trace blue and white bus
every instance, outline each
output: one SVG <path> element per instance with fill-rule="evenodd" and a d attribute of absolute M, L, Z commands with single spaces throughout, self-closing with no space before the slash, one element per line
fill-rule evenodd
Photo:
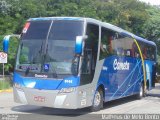
<path fill-rule="evenodd" d="M 93 19 L 89 18 L 71 17 L 46 17 L 42 18 L 30 18 L 25 25 L 21 35 L 16 60 L 13 82 L 14 100 L 19 103 L 57 108 L 74 109 L 90 107 L 93 112 L 103 108 L 103 103 L 109 101 L 128 96 L 135 95 L 139 98 L 143 97 L 146 90 L 152 89 L 155 85 L 156 61 L 156 44 L 126 31 L 116 26 Z M 4 40 L 4 49 L 6 52 L 8 45 L 8 41 L 11 36 L 6 36 Z"/>

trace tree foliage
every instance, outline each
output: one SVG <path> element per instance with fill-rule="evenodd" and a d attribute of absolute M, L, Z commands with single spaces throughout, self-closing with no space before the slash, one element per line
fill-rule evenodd
<path fill-rule="evenodd" d="M 149 12 L 149 17 L 146 21 L 144 25 L 144 34 L 146 38 L 152 40 L 157 43 L 158 49 L 160 48 L 160 42 L 159 44 L 160 38 L 160 9 L 158 8 L 149 7 L 151 8 L 147 9 L 148 14 Z"/>
<path fill-rule="evenodd" d="M 137 0 L 1 0 L 0 3 L 0 41 L 1 45 L 0 47 L 2 51 L 2 38 L 4 35 L 11 34 L 20 34 L 23 26 L 25 22 L 28 18 L 35 17 L 40 17 L 63 16 L 68 16 L 85 17 L 89 17 L 101 20 L 102 21 L 111 23 L 129 31 L 139 36 L 141 36 L 149 39 L 155 41 L 158 45 L 160 44 L 159 39 L 160 41 L 160 20 L 159 22 L 160 16 L 160 9 L 152 7 L 144 3 L 140 2 Z M 13 68 L 15 55 L 17 49 L 18 41 L 15 41 L 10 43 L 9 59 L 9 63 L 5 66 L 7 66 L 6 70 Z"/>

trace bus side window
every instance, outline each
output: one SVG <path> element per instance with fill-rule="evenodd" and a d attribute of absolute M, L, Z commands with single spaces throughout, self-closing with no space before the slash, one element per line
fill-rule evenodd
<path fill-rule="evenodd" d="M 90 74 L 91 72 L 91 68 L 92 54 L 92 50 L 90 49 L 85 49 L 84 52 L 83 58 L 82 69 L 82 73 L 85 74 Z"/>
<path fill-rule="evenodd" d="M 147 46 L 146 55 L 147 53 L 147 58 L 151 60 L 155 60 L 155 48 L 151 47 L 152 46 Z"/>
<path fill-rule="evenodd" d="M 120 47 L 121 48 L 117 48 L 117 55 L 120 56 L 124 56 L 124 49 Z"/>
<path fill-rule="evenodd" d="M 102 28 L 101 33 L 101 37 L 100 52 L 100 60 L 105 58 L 109 55 L 110 55 L 112 50 L 111 43 L 112 36 L 112 32 L 105 28 Z"/>
<path fill-rule="evenodd" d="M 126 50 L 125 51 L 125 55 L 127 56 L 131 56 L 131 51 L 132 50 L 128 49 Z"/>
<path fill-rule="evenodd" d="M 155 60 L 156 59 L 155 56 L 155 48 L 153 47 L 151 47 L 151 53 L 150 51 L 151 56 L 151 60 Z"/>
<path fill-rule="evenodd" d="M 135 43 L 136 42 L 133 42 L 132 47 L 132 56 L 138 58 L 140 58 L 140 54 L 137 46 Z"/>
<path fill-rule="evenodd" d="M 143 58 L 146 59 L 147 59 L 146 50 L 146 48 L 144 47 L 142 52 L 143 54 Z"/>
<path fill-rule="evenodd" d="M 80 85 L 82 85 L 87 84 L 92 82 L 94 76 L 96 64 L 97 58 L 98 48 L 99 32 L 99 26 L 95 24 L 89 23 L 87 23 L 86 34 L 89 37 L 85 40 L 84 45 L 83 54 L 81 55 L 83 55 L 81 60 L 82 60 L 81 72 L 81 76 Z"/>

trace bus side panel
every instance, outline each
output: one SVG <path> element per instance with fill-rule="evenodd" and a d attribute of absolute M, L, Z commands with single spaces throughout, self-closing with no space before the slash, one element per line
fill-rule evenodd
<path fill-rule="evenodd" d="M 111 56 L 107 58 L 106 58 L 102 67 L 102 68 L 99 79 L 98 84 L 100 83 L 104 83 L 105 89 L 105 101 L 109 101 L 115 99 L 116 99 L 134 94 L 138 93 L 140 89 L 140 84 L 143 78 L 141 60 L 139 59 L 128 57 L 121 57 L 115 56 Z"/>

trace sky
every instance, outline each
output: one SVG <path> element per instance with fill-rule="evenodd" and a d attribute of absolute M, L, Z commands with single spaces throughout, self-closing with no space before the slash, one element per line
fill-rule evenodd
<path fill-rule="evenodd" d="M 147 2 L 145 3 L 150 3 L 152 5 L 160 5 L 160 0 L 138 0 L 140 1 Z"/>

